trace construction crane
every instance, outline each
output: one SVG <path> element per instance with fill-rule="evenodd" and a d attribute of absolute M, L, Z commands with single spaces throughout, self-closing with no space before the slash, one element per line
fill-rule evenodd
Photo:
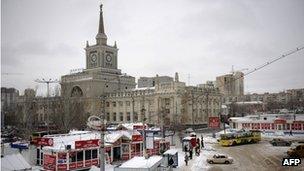
<path fill-rule="evenodd" d="M 51 79 L 47 80 L 43 78 L 41 79 L 36 79 L 35 82 L 39 83 L 43 83 L 47 84 L 47 97 L 49 97 L 49 84 L 54 83 L 59 83 L 59 81 L 57 79 L 53 80 Z"/>

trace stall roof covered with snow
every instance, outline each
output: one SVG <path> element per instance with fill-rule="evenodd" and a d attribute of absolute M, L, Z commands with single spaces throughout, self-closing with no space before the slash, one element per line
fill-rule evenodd
<path fill-rule="evenodd" d="M 157 170 L 157 168 L 161 166 L 163 158 L 164 157 L 158 156 L 152 156 L 146 159 L 145 157 L 140 157 L 136 156 L 119 166 L 114 168 L 114 171 L 139 171 L 137 170 L 146 171 L 152 171 Z"/>
<path fill-rule="evenodd" d="M 43 137 L 47 141 L 48 141 L 44 147 L 43 148 L 47 150 L 58 151 L 64 151 L 68 145 L 70 145 L 70 149 L 75 149 L 75 141 L 79 141 L 92 140 L 100 139 L 100 132 L 92 131 L 71 131 L 70 133 L 66 134 L 61 134 L 47 135 Z M 118 131 L 112 132 L 106 134 L 105 137 L 105 146 L 109 146 L 114 143 L 121 138 L 131 141 L 134 135 L 140 136 L 141 135 L 138 131 L 134 130 L 122 130 Z"/>
<path fill-rule="evenodd" d="M 232 122 L 246 123 L 247 122 L 255 123 L 254 122 L 260 123 L 264 122 L 266 123 L 270 122 L 274 122 L 276 120 L 281 119 L 292 122 L 296 120 L 297 121 L 304 121 L 304 114 L 263 114 L 259 115 L 250 115 L 243 117 L 232 117 L 228 119 Z"/>

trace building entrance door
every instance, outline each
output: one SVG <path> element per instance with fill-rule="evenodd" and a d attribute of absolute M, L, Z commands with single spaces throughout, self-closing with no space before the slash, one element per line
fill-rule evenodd
<path fill-rule="evenodd" d="M 119 147 L 114 147 L 113 150 L 113 159 L 114 161 L 121 160 L 121 148 Z"/>

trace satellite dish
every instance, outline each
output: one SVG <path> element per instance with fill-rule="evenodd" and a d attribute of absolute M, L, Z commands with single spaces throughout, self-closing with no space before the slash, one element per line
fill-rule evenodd
<path fill-rule="evenodd" d="M 106 124 L 106 120 L 102 120 L 100 117 L 96 116 L 92 115 L 94 116 L 90 116 L 87 121 L 87 126 L 95 130 L 104 130 Z"/>

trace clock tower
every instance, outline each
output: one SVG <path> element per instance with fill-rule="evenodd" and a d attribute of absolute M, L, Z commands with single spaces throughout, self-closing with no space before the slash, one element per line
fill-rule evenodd
<path fill-rule="evenodd" d="M 107 42 L 107 37 L 105 33 L 103 17 L 102 3 L 100 6 L 99 25 L 98 32 L 96 36 L 96 44 L 90 46 L 88 42 L 87 43 L 85 50 L 86 50 L 86 69 L 91 70 L 99 70 L 99 72 L 102 68 L 104 70 L 106 69 L 117 70 L 117 58 L 118 50 L 116 45 L 116 41 L 113 46 L 108 45 Z"/>
<path fill-rule="evenodd" d="M 74 98 L 80 98 L 84 97 L 90 105 L 87 106 L 89 113 L 98 113 L 99 111 L 96 106 L 100 103 L 99 97 L 108 93 L 118 92 L 122 91 L 122 92 L 134 89 L 136 85 L 135 81 L 135 77 L 133 77 L 121 72 L 121 71 L 118 67 L 118 59 L 117 61 L 118 50 L 116 42 L 112 45 L 108 45 L 107 40 L 107 36 L 105 32 L 103 16 L 103 9 L 101 4 L 100 7 L 99 20 L 99 24 L 98 31 L 96 37 L 96 43 L 91 45 L 87 41 L 85 49 L 86 69 L 82 70 L 81 72 L 68 74 L 61 77 L 61 93 L 63 97 Z"/>

